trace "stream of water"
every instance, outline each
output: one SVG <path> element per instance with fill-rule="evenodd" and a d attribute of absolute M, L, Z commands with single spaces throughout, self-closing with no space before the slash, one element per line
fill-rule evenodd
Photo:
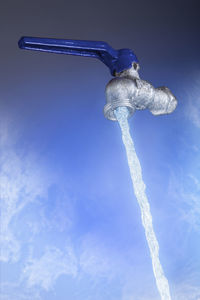
<path fill-rule="evenodd" d="M 128 117 L 129 113 L 127 107 L 118 107 L 115 111 L 115 115 L 119 123 L 122 133 L 122 139 L 126 149 L 127 157 L 132 181 L 135 195 L 139 204 L 141 212 L 142 223 L 144 227 L 147 241 L 150 251 L 151 256 L 154 275 L 155 276 L 156 284 L 162 300 L 171 300 L 170 292 L 169 287 L 168 281 L 164 274 L 159 258 L 159 246 L 153 227 L 152 220 L 152 216 L 150 211 L 150 207 L 145 191 L 145 185 L 142 178 L 142 171 L 140 163 L 135 150 L 134 144 L 129 131 Z"/>

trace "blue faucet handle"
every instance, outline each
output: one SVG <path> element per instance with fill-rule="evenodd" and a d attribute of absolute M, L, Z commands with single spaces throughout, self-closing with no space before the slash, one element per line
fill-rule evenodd
<path fill-rule="evenodd" d="M 59 39 L 47 38 L 27 37 L 23 37 L 18 41 L 19 48 L 24 49 L 62 54 L 74 55 L 97 58 L 103 62 L 110 70 L 111 74 L 114 76 L 115 72 L 119 73 L 127 69 L 131 68 L 133 62 L 138 63 L 138 59 L 131 49 L 125 49 L 115 50 L 105 42 L 99 41 L 72 40 Z"/>

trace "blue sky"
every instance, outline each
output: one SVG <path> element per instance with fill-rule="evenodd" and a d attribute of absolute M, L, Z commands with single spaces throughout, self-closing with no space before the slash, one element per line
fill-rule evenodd
<path fill-rule="evenodd" d="M 31 13 L 22 1 L 20 5 L 31 19 L 21 19 L 14 30 L 13 39 L 6 39 L 13 47 L 8 47 L 5 42 L 2 48 L 2 67 L 1 110 L 0 114 L 1 124 L 1 172 L 0 176 L 1 194 L 1 300 L 55 300 L 80 300 L 84 299 L 107 300 L 142 300 L 159 299 L 153 274 L 149 251 L 141 221 L 139 208 L 133 190 L 125 153 L 118 124 L 104 119 L 103 108 L 105 101 L 104 88 L 111 77 L 105 66 L 98 61 L 74 57 L 29 52 L 17 49 L 17 40 L 22 35 L 51 36 L 68 38 L 70 30 L 64 32 L 63 25 L 69 25 L 61 12 L 65 6 L 61 0 L 61 7 L 50 5 L 51 10 L 47 11 L 42 7 L 38 19 L 39 25 L 35 24 Z M 148 27 L 148 22 L 140 28 L 141 37 L 133 38 L 130 31 L 124 36 L 126 25 L 131 24 L 134 28 L 134 22 L 128 14 L 125 24 L 121 23 L 121 32 L 116 33 L 112 20 L 114 16 L 111 11 L 111 20 L 105 13 L 105 23 L 111 26 L 104 35 L 98 30 L 101 19 L 97 14 L 94 29 L 84 24 L 78 37 L 79 28 L 73 29 L 74 38 L 104 40 L 122 48 L 128 46 L 142 51 L 136 53 L 140 61 L 140 77 L 150 82 L 156 87 L 165 85 L 171 89 L 178 99 L 177 109 L 171 115 L 154 117 L 149 111 L 137 111 L 130 120 L 130 129 L 143 170 L 143 178 L 147 188 L 147 195 L 150 203 L 154 227 L 160 247 L 160 258 L 164 271 L 169 282 L 172 298 L 176 300 L 196 300 L 200 299 L 200 159 L 200 69 L 195 30 L 180 30 L 184 18 L 180 16 L 180 24 L 169 29 L 173 38 L 169 35 L 163 41 L 160 34 L 165 31 L 167 25 L 158 18 L 155 22 L 160 26 L 160 31 L 155 31 L 156 38 L 160 37 L 160 43 L 154 42 L 152 47 L 148 41 L 148 34 L 153 37 L 154 24 Z M 19 17 L 21 12 L 12 10 L 14 18 Z M 190 51 L 190 58 L 184 60 L 186 51 Z M 185 44 L 186 48 L 181 52 L 176 49 Z M 180 41 L 176 39 L 175 32 L 179 33 Z M 191 48 L 185 43 L 188 38 Z M 75 16 L 75 8 L 71 7 L 72 12 Z M 57 9 L 57 13 L 53 14 L 53 8 Z M 124 20 L 127 10 L 123 10 Z M 172 24 L 176 19 L 172 14 Z M 62 18 L 59 24 L 59 12 Z M 36 3 L 33 12 L 37 11 Z M 138 15 L 142 16 L 141 8 Z M 48 23 L 51 16 L 52 24 Z M 37 28 L 34 33 L 33 26 Z"/>

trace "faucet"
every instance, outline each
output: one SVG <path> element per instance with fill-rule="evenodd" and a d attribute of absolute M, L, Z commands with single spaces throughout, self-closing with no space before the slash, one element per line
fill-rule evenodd
<path fill-rule="evenodd" d="M 177 105 L 177 100 L 175 97 L 167 87 L 161 87 L 155 88 L 148 82 L 144 80 L 140 79 L 138 72 L 139 68 L 139 64 L 134 62 L 130 68 L 123 71 L 119 73 L 115 73 L 115 78 L 110 80 L 106 87 L 106 96 L 107 102 L 104 108 L 104 114 L 106 118 L 112 120 L 116 120 L 116 115 L 115 117 L 114 111 L 117 107 L 122 106 L 126 106 L 129 111 L 129 117 L 137 110 L 149 109 L 153 115 L 157 115 L 168 114 L 174 111 Z"/>
<path fill-rule="evenodd" d="M 110 45 L 105 42 L 99 41 L 71 40 L 47 38 L 29 37 L 23 37 L 18 41 L 19 48 L 23 49 L 62 54 L 74 55 L 97 58 L 101 61 L 108 67 L 113 77 L 106 86 L 106 104 L 104 107 L 104 114 L 105 118 L 115 121 L 116 119 L 114 112 L 117 107 L 124 106 L 128 108 L 129 113 L 129 117 L 137 110 L 149 109 L 153 115 L 157 115 L 168 114 L 174 111 L 177 105 L 177 99 L 166 86 L 155 88 L 147 81 L 140 79 L 138 72 L 139 68 L 139 62 L 133 51 L 129 49 L 123 49 L 115 50 Z"/>

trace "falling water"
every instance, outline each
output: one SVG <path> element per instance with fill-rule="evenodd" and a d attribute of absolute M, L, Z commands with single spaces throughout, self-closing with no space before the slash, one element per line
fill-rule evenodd
<path fill-rule="evenodd" d="M 141 210 L 141 215 L 146 237 L 150 251 L 152 262 L 153 270 L 156 281 L 157 286 L 162 300 L 171 300 L 168 281 L 164 274 L 159 258 L 159 247 L 157 239 L 155 233 L 153 229 L 152 218 L 150 210 L 150 206 L 147 197 L 145 193 L 145 185 L 142 178 L 142 172 L 139 160 L 137 156 L 135 151 L 134 144 L 129 131 L 129 127 L 127 118 L 129 113 L 127 107 L 118 107 L 115 111 L 115 115 L 120 125 L 122 133 L 122 139 L 126 149 L 127 157 L 134 189 L 135 194 Z"/>

